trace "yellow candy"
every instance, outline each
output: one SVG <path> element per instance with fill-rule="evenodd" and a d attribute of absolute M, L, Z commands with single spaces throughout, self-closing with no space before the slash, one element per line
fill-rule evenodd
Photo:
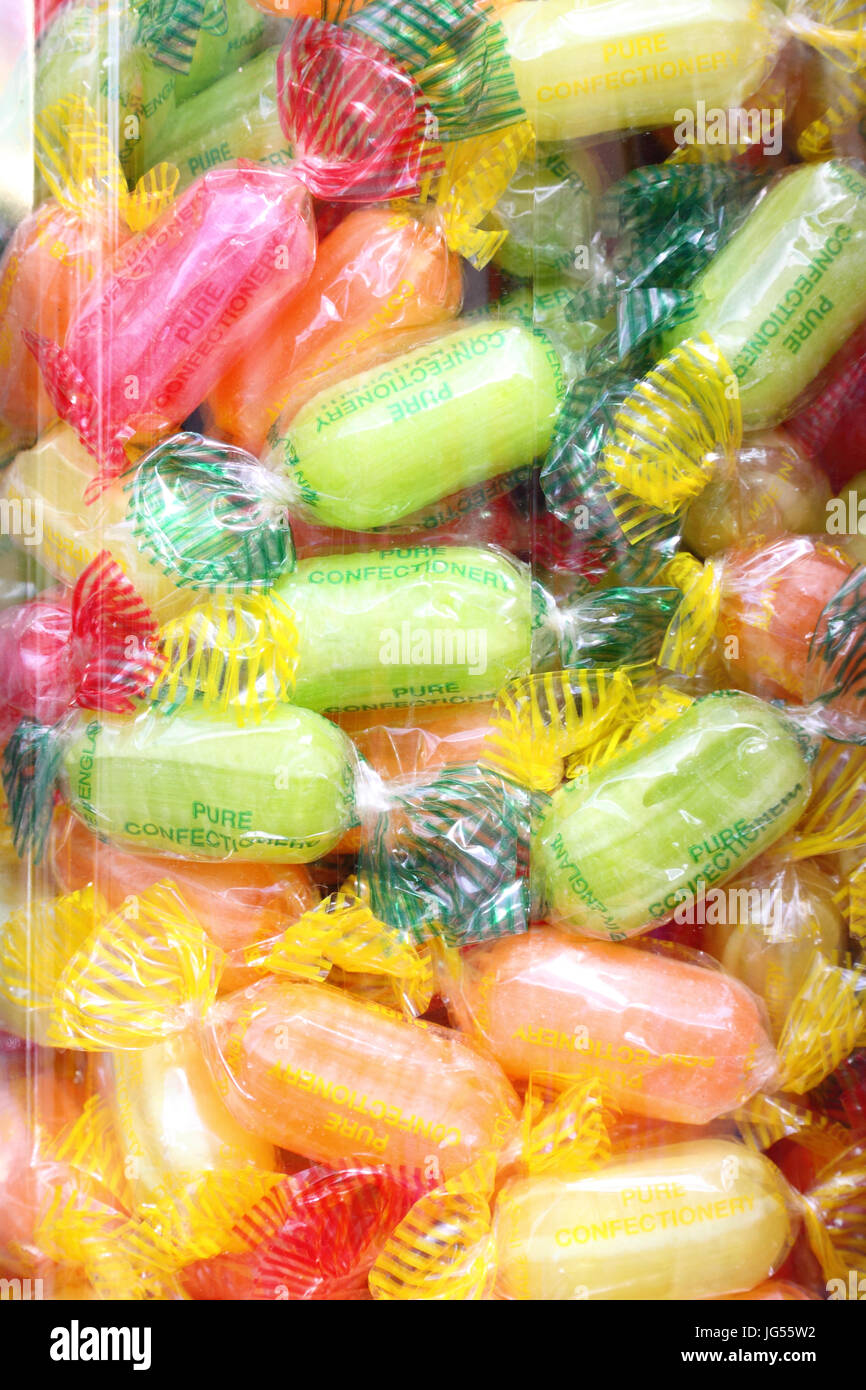
<path fill-rule="evenodd" d="M 140 552 L 126 516 L 127 498 L 121 486 L 115 483 L 95 502 L 87 506 L 82 495 L 94 476 L 94 461 L 67 426 L 57 425 L 45 433 L 31 450 L 19 453 L 0 478 L 0 497 L 9 511 L 9 529 L 25 553 L 39 560 L 53 576 L 71 586 L 101 550 L 108 550 L 132 582 L 143 600 L 161 622 L 190 606 L 196 595 L 191 591 L 182 592 Z"/>
<path fill-rule="evenodd" d="M 545 1176 L 513 1180 L 505 1185 L 498 1200 L 495 1221 L 499 1293 L 506 1298 L 526 1300 L 624 1299 L 695 1300 L 754 1288 L 780 1265 L 792 1236 L 785 1184 L 778 1169 L 764 1156 L 731 1141 L 711 1139 L 694 1141 L 615 1162 L 580 1178 Z"/>
<path fill-rule="evenodd" d="M 113 1080 L 112 1110 L 120 1142 L 125 1153 L 126 1171 L 137 1201 L 147 1201 L 205 1173 L 234 1168 L 259 1168 L 270 1172 L 277 1167 L 273 1146 L 242 1129 L 225 1107 L 200 1050 L 190 1033 L 185 1033 L 140 1050 L 114 1053 L 111 1065 Z"/>
<path fill-rule="evenodd" d="M 649 129 L 673 124 L 680 109 L 694 110 L 697 97 L 709 108 L 732 108 L 758 88 L 784 38 L 785 22 L 779 10 L 758 0 L 668 0 L 654 11 L 638 0 L 602 0 L 598 4 L 574 0 L 519 0 L 498 15 L 506 32 L 508 52 L 522 104 L 541 141 L 566 140 L 630 128 Z"/>

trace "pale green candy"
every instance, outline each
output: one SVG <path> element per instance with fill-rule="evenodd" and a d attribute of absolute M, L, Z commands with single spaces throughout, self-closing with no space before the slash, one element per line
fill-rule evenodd
<path fill-rule="evenodd" d="M 530 580 L 528 571 L 501 552 L 470 547 L 419 545 L 413 548 L 317 557 L 303 561 L 278 584 L 277 592 L 293 609 L 299 633 L 299 661 L 294 699 L 307 708 L 347 710 L 464 702 L 492 698 L 509 678 L 528 672 L 530 649 Z"/>
<path fill-rule="evenodd" d="M 368 531 L 420 512 L 430 503 L 531 463 L 548 450 L 565 385 L 561 361 L 546 336 L 521 326 L 488 320 L 470 320 L 382 365 L 348 378 L 313 397 L 286 425 L 278 421 L 271 434 L 267 464 L 285 470 L 297 493 L 297 506 L 315 523 Z"/>
<path fill-rule="evenodd" d="M 176 110 L 176 73 L 156 59 L 137 42 L 138 27 L 134 10 L 119 5 L 103 6 L 80 1 L 63 7 L 54 18 L 37 50 L 33 109 L 37 113 L 59 101 L 77 97 L 84 98 L 107 128 L 127 176 L 134 181 L 153 166 L 153 151 Z"/>
<path fill-rule="evenodd" d="M 696 899 L 733 876 L 783 835 L 799 819 L 810 792 L 808 749 L 789 722 L 766 703 L 744 694 L 723 692 L 696 701 L 688 710 L 642 744 L 557 790 L 533 845 L 533 874 L 547 920 L 578 934 L 617 940 L 651 928 L 671 917 L 685 893 Z"/>
<path fill-rule="evenodd" d="M 570 153 L 570 162 L 555 147 L 532 163 L 523 163 L 487 220 L 488 227 L 507 231 L 508 236 L 494 256 L 495 261 L 506 273 L 525 279 L 563 275 L 580 284 L 590 276 L 589 249 L 593 231 L 593 209 L 591 187 L 597 185 L 594 168 L 587 157 L 585 178 L 574 164 L 575 155 Z"/>
<path fill-rule="evenodd" d="M 118 845 L 140 852 L 194 858 L 299 863 L 312 861 L 332 849 L 352 821 L 355 765 L 351 744 L 337 727 L 311 711 L 287 704 L 256 724 L 242 726 L 194 707 L 172 717 L 147 712 L 138 718 L 93 714 L 83 718 L 64 754 L 63 766 L 71 809 L 94 831 Z"/>
<path fill-rule="evenodd" d="M 266 35 L 265 16 L 246 0 L 207 0 L 203 22 L 199 32 L 188 72 L 178 76 L 176 90 L 178 103 L 186 102 L 254 55 L 262 46 Z M 218 134 L 218 124 L 211 133 Z"/>
<path fill-rule="evenodd" d="M 179 188 L 183 188 L 208 169 L 241 158 L 285 166 L 292 161 L 280 124 L 276 98 L 276 60 L 279 48 L 269 48 L 181 105 L 169 128 L 164 131 L 158 150 L 158 158 L 175 164 L 180 172 Z"/>
<path fill-rule="evenodd" d="M 683 339 L 706 333 L 716 342 L 737 378 L 745 426 L 752 429 L 773 426 L 789 416 L 800 397 L 866 315 L 866 180 L 851 161 L 834 160 L 802 166 L 784 174 L 752 211 L 746 221 L 693 284 L 698 312 L 670 332 L 662 341 L 665 353 Z"/>
<path fill-rule="evenodd" d="M 487 307 L 487 314 L 509 321 L 519 322 L 530 328 L 540 328 L 555 344 L 562 360 L 566 375 L 571 382 L 585 374 L 588 356 L 592 347 L 603 339 L 614 326 L 612 315 L 603 320 L 573 320 L 567 312 L 575 298 L 576 286 L 564 278 L 537 281 L 531 286 L 522 286 L 508 291 Z"/>

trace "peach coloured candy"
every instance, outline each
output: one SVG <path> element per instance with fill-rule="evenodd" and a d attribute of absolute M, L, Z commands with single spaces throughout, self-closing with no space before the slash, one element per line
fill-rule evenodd
<path fill-rule="evenodd" d="M 244 1126 L 284 1148 L 323 1162 L 340 1163 L 351 1157 L 370 1162 L 421 1169 L 433 1157 L 446 1177 L 459 1173 L 484 1151 L 507 1137 L 517 1116 L 517 1099 L 500 1068 L 452 1031 L 405 1019 L 380 1006 L 368 1004 L 329 986 L 285 982 L 273 977 L 217 1001 L 206 1022 L 205 1049 L 228 1108 Z"/>
<path fill-rule="evenodd" d="M 494 1054 L 512 1080 L 527 1081 L 533 1073 L 550 1073 L 565 1079 L 599 1074 L 625 1111 L 686 1124 L 703 1124 L 729 1111 L 773 1081 L 777 1059 L 756 998 L 733 977 L 697 964 L 619 944 L 578 942 L 550 928 L 540 926 L 521 936 L 504 938 L 472 949 L 462 958 L 463 969 L 453 989 L 452 1009 L 458 1021 Z"/>
<path fill-rule="evenodd" d="M 454 1175 L 510 1138 L 520 1109 L 517 1097 L 501 1068 L 460 1035 L 358 999 L 331 985 L 290 978 L 309 973 L 319 954 L 303 955 L 310 934 L 289 934 L 267 962 L 277 972 L 246 988 L 215 998 L 222 959 L 171 883 L 162 883 L 138 900 L 136 914 L 120 913 L 103 919 L 69 960 L 52 996 L 51 1037 L 55 1045 L 70 1044 L 91 1052 L 138 1051 L 192 1030 L 230 1114 L 249 1134 L 315 1161 L 339 1164 L 348 1159 L 376 1164 Z M 397 937 L 371 919 L 380 939 L 379 956 L 392 961 L 396 949 L 410 975 L 421 962 Z M 335 911 L 317 922 L 323 952 L 335 926 Z M 353 941 L 356 907 L 336 921 L 337 930 Z"/>
<path fill-rule="evenodd" d="M 721 601 L 718 628 L 722 656 L 733 684 L 767 699 L 807 700 L 812 692 L 807 671 L 811 643 L 826 605 L 833 599 L 852 574 L 853 564 L 840 549 L 809 537 L 781 537 L 768 543 L 722 553 L 716 562 Z"/>
<path fill-rule="evenodd" d="M 128 896 L 142 894 L 163 878 L 172 880 L 207 931 L 210 939 L 229 956 L 220 984 L 225 992 L 247 985 L 256 974 L 244 961 L 245 948 L 278 934 L 318 902 L 318 895 L 304 866 L 249 863 L 205 863 L 188 860 L 149 857 L 125 852 L 98 839 L 81 821 L 67 813 L 59 813 L 53 826 L 51 862 L 58 889 L 66 894 L 93 884 L 111 910 L 117 910 Z"/>

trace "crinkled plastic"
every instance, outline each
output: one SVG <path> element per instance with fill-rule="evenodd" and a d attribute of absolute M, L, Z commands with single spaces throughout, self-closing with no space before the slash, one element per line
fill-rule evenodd
<path fill-rule="evenodd" d="M 197 181 L 149 228 L 124 244 L 79 304 L 61 346 L 29 331 L 25 336 L 39 360 L 44 379 L 59 414 L 70 423 L 110 478 L 129 466 L 124 446 L 137 435 L 162 434 L 188 416 L 235 358 L 252 345 L 258 333 L 274 315 L 280 300 L 300 291 L 310 274 L 315 252 L 315 234 L 307 192 L 290 173 L 249 165 L 210 171 Z"/>

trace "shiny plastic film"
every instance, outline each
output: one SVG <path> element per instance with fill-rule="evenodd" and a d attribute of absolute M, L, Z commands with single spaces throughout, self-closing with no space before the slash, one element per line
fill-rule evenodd
<path fill-rule="evenodd" d="M 37 0 L 0 6 L 0 1047 L 0 1302 L 27 1297 L 78 1304 L 166 1303 L 630 1301 L 702 1304 L 691 1325 L 726 1301 L 809 1303 L 864 1297 L 866 1271 L 866 7 L 858 0 Z"/>

